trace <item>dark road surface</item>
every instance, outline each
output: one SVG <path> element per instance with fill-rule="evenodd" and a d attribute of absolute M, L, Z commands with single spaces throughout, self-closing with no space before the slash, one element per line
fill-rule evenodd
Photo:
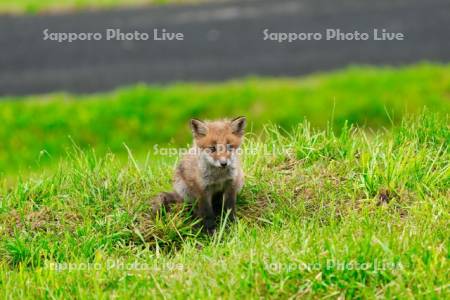
<path fill-rule="evenodd" d="M 215 81 L 252 75 L 271 76 L 299 75 L 317 71 L 336 69 L 350 64 L 401 65 L 425 60 L 443 62 L 450 62 L 450 0 L 384 0 L 374 1 L 346 0 L 334 1 L 312 0 L 297 1 L 289 0 L 275 0 L 245 1 L 241 0 L 190 6 L 171 6 L 50 16 L 0 17 L 0 95 L 16 95 L 65 90 L 75 92 L 102 91 L 137 82 L 164 83 L 175 81 Z M 343 32 L 370 32 L 370 39 L 366 41 L 331 41 L 323 40 L 283 42 L 264 40 L 263 29 L 273 32 L 318 32 L 323 34 L 329 28 L 338 28 Z M 45 28 L 50 32 L 101 32 L 103 40 L 64 42 L 43 39 Z M 105 31 L 109 28 L 116 28 L 124 32 L 138 31 L 150 34 L 150 41 L 107 41 Z M 153 41 L 152 36 L 155 29 L 184 33 L 184 41 Z M 374 29 L 403 33 L 405 37 L 403 41 L 374 41 L 372 34 Z"/>

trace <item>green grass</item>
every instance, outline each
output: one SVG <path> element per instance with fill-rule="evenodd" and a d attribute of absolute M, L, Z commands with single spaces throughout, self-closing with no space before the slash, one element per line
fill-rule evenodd
<path fill-rule="evenodd" d="M 187 212 L 180 208 L 154 219 L 149 216 L 150 198 L 159 192 L 170 188 L 170 177 L 175 159 L 137 161 L 130 156 L 127 163 L 122 163 L 112 154 L 101 156 L 74 148 L 55 174 L 21 181 L 14 186 L 0 188 L 0 298 L 113 298 L 139 297 L 193 299 L 237 298 L 241 299 L 302 297 L 309 298 L 411 298 L 444 299 L 449 297 L 449 262 L 450 132 L 448 115 L 426 111 L 417 116 L 405 117 L 389 129 L 370 131 L 345 125 L 337 131 L 331 129 L 313 130 L 308 122 L 299 123 L 288 135 L 275 126 L 268 126 L 261 135 L 249 134 L 245 142 L 246 149 L 260 149 L 244 156 L 246 183 L 238 199 L 238 223 L 225 225 L 212 237 L 201 235 Z M 398 96 L 405 96 L 406 88 L 399 80 L 400 87 L 393 88 L 393 74 L 401 74 L 402 79 L 418 76 L 412 68 L 396 72 L 391 70 L 371 72 L 365 77 L 356 69 L 326 77 L 314 77 L 308 81 L 282 81 L 264 82 L 262 92 L 256 92 L 254 80 L 243 84 L 229 83 L 230 97 L 240 95 L 270 97 L 274 89 L 287 95 L 309 91 L 311 96 L 321 92 L 315 87 L 340 87 L 352 77 L 356 81 L 346 93 L 341 89 L 336 101 L 348 101 L 343 95 L 358 95 L 357 90 L 367 89 L 369 98 L 378 99 L 372 91 L 381 89 L 380 82 L 367 86 L 368 78 L 386 81 L 387 97 L 396 90 Z M 114 111 L 123 97 L 132 91 L 136 96 L 133 103 L 149 103 L 147 96 L 156 93 L 165 101 L 174 101 L 168 110 L 173 110 L 182 92 L 196 87 L 184 85 L 167 89 L 136 88 L 119 92 L 110 107 Z M 201 90 L 192 105 L 202 103 L 206 96 L 224 94 L 223 86 L 214 85 Z M 81 110 L 81 102 L 67 102 L 75 119 L 83 119 L 73 111 Z M 72 270 L 54 271 L 54 263 L 72 263 Z M 100 100 L 83 103 L 88 107 L 103 107 Z M 42 107 L 61 107 L 62 102 L 45 102 Z M 21 107 L 38 108 L 38 103 L 23 103 Z M 290 149 L 289 151 L 265 152 L 261 149 Z M 439 68 L 420 67 L 439 75 Z M 437 84 L 438 76 L 424 86 Z M 411 84 L 411 90 L 425 89 Z M 440 93 L 427 94 L 432 98 Z"/>
<path fill-rule="evenodd" d="M 198 2 L 198 0 L 0 0 L 0 13 L 16 14 L 19 13 L 42 13 L 55 12 L 79 10 L 85 10 L 124 7 L 161 4 L 192 3 Z"/>
<path fill-rule="evenodd" d="M 9 97 L 0 99 L 0 139 L 2 143 L 0 150 L 0 176 L 33 173 L 57 164 L 72 145 L 72 141 L 83 149 L 94 148 L 100 156 L 111 150 L 120 157 L 126 157 L 125 143 L 139 157 L 144 156 L 155 143 L 181 145 L 189 142 L 190 138 L 187 122 L 191 117 L 210 118 L 239 115 L 246 115 L 254 132 L 259 132 L 264 124 L 271 122 L 289 130 L 306 117 L 315 128 L 325 128 L 329 120 L 335 128 L 339 128 L 347 121 L 362 127 L 379 128 L 398 124 L 405 114 L 414 115 L 425 106 L 432 111 L 450 112 L 450 65 L 422 64 L 398 69 L 388 68 L 355 67 L 329 74 L 318 74 L 306 77 L 270 79 L 255 78 L 214 84 L 191 83 L 162 86 L 138 85 L 110 92 L 91 95 L 77 95 L 62 93 L 25 97 Z"/>

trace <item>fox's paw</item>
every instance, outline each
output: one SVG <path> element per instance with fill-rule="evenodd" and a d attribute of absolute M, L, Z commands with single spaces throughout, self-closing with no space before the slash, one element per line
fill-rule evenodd
<path fill-rule="evenodd" d="M 213 235 L 215 233 L 216 229 L 216 222 L 213 220 L 205 220 L 204 225 L 204 231 L 209 235 Z"/>

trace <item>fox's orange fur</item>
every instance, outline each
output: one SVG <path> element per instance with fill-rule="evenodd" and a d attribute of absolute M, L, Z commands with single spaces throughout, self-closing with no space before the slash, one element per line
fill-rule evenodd
<path fill-rule="evenodd" d="M 246 117 L 239 117 L 232 120 L 209 121 L 191 120 L 191 127 L 194 139 L 193 146 L 181 160 L 176 169 L 174 179 L 174 192 L 160 194 L 153 204 L 156 211 L 161 205 L 184 201 L 195 204 L 195 211 L 197 216 L 203 219 L 205 229 L 209 232 L 214 232 L 216 224 L 216 219 L 222 208 L 230 213 L 230 219 L 234 220 L 237 193 L 241 190 L 244 182 L 244 174 L 240 162 L 238 150 L 241 144 L 246 124 Z"/>

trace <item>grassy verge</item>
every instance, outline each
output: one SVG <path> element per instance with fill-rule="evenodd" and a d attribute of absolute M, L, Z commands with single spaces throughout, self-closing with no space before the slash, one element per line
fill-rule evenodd
<path fill-rule="evenodd" d="M 109 151 L 123 156 L 127 153 L 124 143 L 139 154 L 147 153 L 153 144 L 171 143 L 179 146 L 190 141 L 187 123 L 190 117 L 213 118 L 246 114 L 254 131 L 258 132 L 267 121 L 278 124 L 289 131 L 293 126 L 307 117 L 314 127 L 325 128 L 329 120 L 335 128 L 339 128 L 346 122 L 372 128 L 388 127 L 399 122 L 405 114 L 415 114 L 425 106 L 433 111 L 450 112 L 450 66 L 423 64 L 399 69 L 356 67 L 329 74 L 319 74 L 303 78 L 253 79 L 216 84 L 177 84 L 166 86 L 155 86 L 139 85 L 107 93 L 88 95 L 58 94 L 0 99 L 0 139 L 2 143 L 0 150 L 0 174 L 6 175 L 39 170 L 44 167 L 57 164 L 71 146 L 73 141 L 83 149 L 93 148 L 101 155 Z"/>
<path fill-rule="evenodd" d="M 63 12 L 78 10 L 85 10 L 102 9 L 151 5 L 190 3 L 200 2 L 197 0 L 13 0 L 15 1 L 7 0 L 0 0 L 0 14 L 46 13 Z"/>
<path fill-rule="evenodd" d="M 4 298 L 55 298 L 69 295 L 82 298 L 136 297 L 146 296 L 191 299 L 224 297 L 239 298 L 335 297 L 386 298 L 448 298 L 449 243 L 450 133 L 448 116 L 425 112 L 417 117 L 406 118 L 388 130 L 369 133 L 345 125 L 338 134 L 331 130 L 314 130 L 305 122 L 295 127 L 289 135 L 281 134 L 278 128 L 269 126 L 261 137 L 249 135 L 245 147 L 259 150 L 245 155 L 244 162 L 247 179 L 243 192 L 239 195 L 238 224 L 226 224 L 211 238 L 199 234 L 188 214 L 181 208 L 155 219 L 149 217 L 149 197 L 170 187 L 170 175 L 174 160 L 140 163 L 130 157 L 127 164 L 118 163 L 112 154 L 102 157 L 75 149 L 67 161 L 54 176 L 20 182 L 14 188 L 0 188 L 0 295 Z"/>

